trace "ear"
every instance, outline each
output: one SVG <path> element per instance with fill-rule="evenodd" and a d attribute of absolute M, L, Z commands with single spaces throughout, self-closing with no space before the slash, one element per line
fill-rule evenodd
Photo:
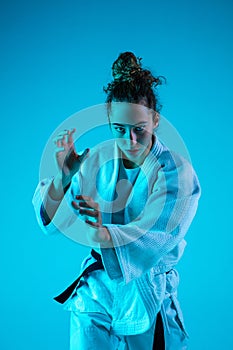
<path fill-rule="evenodd" d="M 160 118 L 160 114 L 158 112 L 154 111 L 153 117 L 154 129 L 156 129 L 158 127 Z"/>

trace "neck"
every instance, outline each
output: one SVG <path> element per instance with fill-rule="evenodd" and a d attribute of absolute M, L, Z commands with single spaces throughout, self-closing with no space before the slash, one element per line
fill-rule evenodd
<path fill-rule="evenodd" d="M 132 169 L 137 167 L 142 164 L 137 164 L 127 159 L 123 159 L 122 162 L 123 160 L 123 164 L 126 169 Z"/>

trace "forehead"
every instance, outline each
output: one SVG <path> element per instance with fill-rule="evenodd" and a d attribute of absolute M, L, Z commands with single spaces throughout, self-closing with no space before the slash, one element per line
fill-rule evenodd
<path fill-rule="evenodd" d="M 130 124 L 134 124 L 142 122 L 146 122 L 151 119 L 151 110 L 145 106 L 138 104 L 131 103 L 125 102 L 112 102 L 111 105 L 111 110 L 109 114 L 110 121 L 113 123 Z"/>

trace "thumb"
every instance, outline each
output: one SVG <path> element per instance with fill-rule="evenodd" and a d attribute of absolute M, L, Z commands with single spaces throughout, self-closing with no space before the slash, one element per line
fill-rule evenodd
<path fill-rule="evenodd" d="M 87 155 L 88 155 L 90 151 L 89 147 L 88 149 L 87 147 L 81 155 L 79 155 L 79 159 L 81 163 Z"/>

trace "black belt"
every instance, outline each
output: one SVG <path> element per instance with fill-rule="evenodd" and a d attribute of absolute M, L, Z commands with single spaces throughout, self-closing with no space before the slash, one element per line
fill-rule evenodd
<path fill-rule="evenodd" d="M 91 254 L 97 261 L 88 266 L 77 279 L 60 294 L 53 299 L 62 304 L 71 296 L 78 284 L 81 278 L 86 275 L 93 271 L 98 270 L 104 269 L 103 263 L 102 262 L 101 255 L 94 250 L 92 248 L 91 253 Z M 169 271 L 165 273 L 167 274 L 171 271 Z"/>
<path fill-rule="evenodd" d="M 101 255 L 94 250 L 92 248 L 91 254 L 97 261 L 88 266 L 76 280 L 60 294 L 53 299 L 62 304 L 70 297 L 77 286 L 81 278 L 89 273 L 93 271 L 98 270 L 104 269 L 103 263 L 102 262 Z"/>

